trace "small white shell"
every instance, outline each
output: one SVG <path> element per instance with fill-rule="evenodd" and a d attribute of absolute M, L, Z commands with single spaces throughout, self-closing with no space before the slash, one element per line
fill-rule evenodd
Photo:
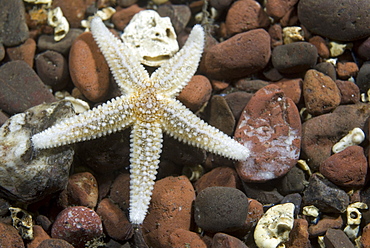
<path fill-rule="evenodd" d="M 12 222 L 13 226 L 17 229 L 23 239 L 29 240 L 33 240 L 34 236 L 33 235 L 33 226 L 32 217 L 29 213 L 22 209 L 21 208 L 9 207 L 9 209 L 11 213 Z"/>
<path fill-rule="evenodd" d="M 344 53 L 345 50 L 353 47 L 353 44 L 351 43 L 340 43 L 332 41 L 329 43 L 330 51 L 330 56 L 333 57 L 337 57 Z"/>
<path fill-rule="evenodd" d="M 88 103 L 80 99 L 75 98 L 70 95 L 67 91 L 56 91 L 55 94 L 56 99 L 61 100 L 67 100 L 71 102 L 76 113 L 77 114 L 83 113 L 84 112 L 90 110 L 90 107 Z"/>
<path fill-rule="evenodd" d="M 69 24 L 67 20 L 64 16 L 62 11 L 60 7 L 58 7 L 54 9 L 49 11 L 48 14 L 48 24 L 53 27 L 54 27 L 54 39 L 55 41 L 59 41 L 65 37 L 69 31 Z"/>
<path fill-rule="evenodd" d="M 313 205 L 309 205 L 311 206 L 307 206 L 303 207 L 303 215 L 314 217 L 315 217 L 315 218 L 319 216 L 319 209 Z"/>
<path fill-rule="evenodd" d="M 304 33 L 301 27 L 295 26 L 290 26 L 292 27 L 287 27 L 283 28 L 283 38 L 284 44 L 288 44 L 299 41 L 303 41 L 304 39 Z"/>
<path fill-rule="evenodd" d="M 348 147 L 350 146 L 357 145 L 363 142 L 365 138 L 365 135 L 363 131 L 359 128 L 355 128 L 352 130 L 337 143 L 332 147 L 332 149 L 333 153 L 337 153 L 342 151 Z"/>

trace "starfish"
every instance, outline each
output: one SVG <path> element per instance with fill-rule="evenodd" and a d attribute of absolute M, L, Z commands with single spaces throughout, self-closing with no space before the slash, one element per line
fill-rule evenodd
<path fill-rule="evenodd" d="M 202 54 L 204 43 L 204 31 L 200 25 L 195 25 L 182 49 L 149 76 L 143 65 L 141 65 L 136 56 L 117 38 L 107 29 L 99 17 L 94 17 L 91 24 L 91 29 L 93 36 L 104 56 L 121 91 L 122 95 L 84 113 L 62 120 L 57 124 L 33 136 L 32 141 L 34 149 L 45 149 L 97 138 L 101 136 L 122 130 L 128 127 L 132 127 L 130 139 L 130 198 L 129 217 L 132 224 L 142 225 L 147 213 L 156 176 L 162 145 L 162 136 L 164 132 L 177 139 L 189 144 L 232 159 L 243 160 L 249 156 L 249 150 L 239 143 L 214 127 L 210 126 L 198 117 L 175 98 L 190 80 L 196 71 Z"/>

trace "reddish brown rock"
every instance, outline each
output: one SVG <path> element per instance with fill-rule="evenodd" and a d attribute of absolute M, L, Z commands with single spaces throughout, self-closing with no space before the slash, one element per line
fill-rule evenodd
<path fill-rule="evenodd" d="M 266 11 L 268 15 L 278 20 L 279 19 L 280 19 L 286 15 L 290 9 L 292 9 L 294 6 L 298 1 L 299 0 L 267 0 L 266 3 Z"/>
<path fill-rule="evenodd" d="M 209 80 L 205 77 L 201 75 L 197 75 L 193 76 L 190 82 L 186 85 L 177 98 L 179 100 L 188 108 L 194 112 L 198 111 L 206 102 L 210 99 L 212 91 L 212 86 Z"/>
<path fill-rule="evenodd" d="M 54 0 L 52 4 L 52 8 L 60 7 L 62 10 L 64 15 L 67 19 L 71 28 L 79 28 L 81 25 L 81 21 L 85 19 L 85 13 L 88 6 L 92 5 L 95 1 L 93 0 Z"/>
<path fill-rule="evenodd" d="M 326 233 L 324 239 L 324 243 L 326 247 L 331 248 L 338 248 L 342 247 L 349 248 L 355 248 L 354 244 L 351 241 L 344 231 L 340 229 L 331 229 L 330 227 Z"/>
<path fill-rule="evenodd" d="M 103 229 L 101 220 L 98 214 L 93 210 L 85 207 L 79 206 L 74 207 L 70 207 L 65 209 L 59 213 L 52 227 L 51 233 L 51 237 L 58 239 L 63 239 L 71 244 L 77 248 L 81 248 L 85 247 L 85 243 L 93 239 L 100 237 L 103 233 Z"/>
<path fill-rule="evenodd" d="M 283 91 L 286 96 L 287 97 L 293 100 L 294 103 L 297 104 L 299 103 L 302 97 L 302 90 L 303 80 L 299 78 L 295 79 L 283 79 L 275 83 L 273 83 L 279 87 L 279 88 L 283 90 Z"/>
<path fill-rule="evenodd" d="M 308 222 L 304 219 L 295 219 L 294 222 L 293 228 L 289 234 L 289 241 L 285 244 L 287 248 L 310 248 L 312 247 L 309 239 L 308 226 Z"/>
<path fill-rule="evenodd" d="M 360 241 L 362 245 L 363 248 L 370 248 L 370 223 L 366 225 L 362 230 L 362 235 Z"/>
<path fill-rule="evenodd" d="M 35 51 L 36 51 L 36 43 L 34 39 L 28 38 L 24 43 L 18 46 L 14 47 L 10 47 L 6 49 L 6 52 L 8 56 L 11 61 L 18 60 L 22 60 L 26 62 L 31 68 L 33 67 Z"/>
<path fill-rule="evenodd" d="M 4 59 L 5 55 L 6 51 L 5 53 L 5 49 L 2 43 L 0 43 L 0 61 L 2 61 Z"/>
<path fill-rule="evenodd" d="M 204 52 L 200 70 L 212 79 L 225 80 L 240 78 L 262 70 L 267 64 L 271 56 L 270 37 L 266 31 L 262 29 L 255 29 L 235 35 L 229 39 L 214 46 Z"/>
<path fill-rule="evenodd" d="M 134 15 L 144 9 L 140 8 L 137 4 L 135 4 L 131 6 L 130 7 L 119 10 L 114 14 L 113 15 L 111 19 L 113 24 L 114 24 L 118 31 L 119 30 L 124 30 L 124 29 L 128 24 Z"/>
<path fill-rule="evenodd" d="M 245 243 L 244 243 L 240 240 L 230 235 L 222 233 L 218 233 L 214 235 L 212 243 L 212 248 L 248 248 Z"/>
<path fill-rule="evenodd" d="M 180 229 L 176 229 L 170 234 L 169 239 L 169 246 L 173 248 L 183 248 L 185 244 L 185 246 L 199 248 L 207 248 L 206 244 L 202 239 L 198 233 L 192 232 L 188 230 Z"/>
<path fill-rule="evenodd" d="M 260 4 L 256 1 L 252 0 L 239 0 L 234 2 L 230 8 L 227 14 L 225 23 L 226 25 L 228 35 L 232 36 L 232 35 L 254 29 L 259 28 L 265 28 L 269 26 L 270 22 L 268 16 L 264 11 Z"/>
<path fill-rule="evenodd" d="M 241 143 L 250 149 L 251 153 L 250 157 L 245 161 L 238 161 L 235 166 L 238 173 L 242 180 L 246 182 L 263 182 L 283 176 L 294 166 L 298 159 L 300 154 L 301 126 L 300 117 L 297 108 L 292 100 L 286 97 L 283 91 L 275 85 L 268 85 L 257 92 L 248 103 L 242 114 L 236 129 L 234 137 Z"/>
<path fill-rule="evenodd" d="M 123 173 L 116 177 L 111 187 L 110 194 L 109 196 L 112 201 L 117 204 L 121 209 L 126 210 L 128 209 L 129 205 L 129 200 L 130 194 L 129 196 L 130 186 L 130 174 L 126 173 Z"/>
<path fill-rule="evenodd" d="M 75 85 L 83 94 L 87 98 L 91 101 L 96 102 L 103 101 L 108 92 L 109 86 L 109 68 L 107 63 L 97 44 L 95 42 L 90 32 L 85 32 L 76 39 L 71 47 L 69 59 L 69 68 L 72 80 Z"/>
<path fill-rule="evenodd" d="M 23 248 L 25 247 L 22 239 L 18 232 L 13 226 L 0 222 L 0 247 L 15 248 Z"/>
<path fill-rule="evenodd" d="M 320 36 L 313 36 L 313 37 L 309 39 L 309 43 L 313 44 L 316 48 L 319 56 L 323 58 L 329 58 L 330 56 L 330 52 L 325 40 Z"/>
<path fill-rule="evenodd" d="M 42 241 L 38 247 L 36 248 L 75 248 L 71 244 L 64 240 L 60 239 L 49 239 Z"/>
<path fill-rule="evenodd" d="M 346 80 L 351 77 L 356 77 L 359 70 L 359 69 L 356 63 L 354 62 L 338 62 L 337 65 L 337 74 L 339 79 Z"/>
<path fill-rule="evenodd" d="M 99 204 L 97 208 L 97 213 L 101 218 L 103 223 L 104 229 L 108 236 L 116 240 L 124 241 L 132 237 L 133 231 L 131 224 L 127 218 L 124 212 L 109 199 L 105 197 Z"/>
<path fill-rule="evenodd" d="M 282 28 L 280 24 L 274 24 L 269 27 L 268 32 L 271 38 L 271 47 L 274 48 L 278 46 L 283 45 L 283 35 Z"/>
<path fill-rule="evenodd" d="M 341 95 L 339 90 L 337 86 L 333 80 L 328 76 L 324 75 L 324 74 L 313 69 L 307 71 L 303 83 L 303 94 L 305 102 L 306 107 L 308 112 L 314 115 L 318 115 L 330 112 L 334 110 L 341 102 Z"/>
<path fill-rule="evenodd" d="M 218 167 L 203 175 L 200 179 L 195 182 L 194 186 L 198 194 L 204 189 L 208 187 L 218 186 L 229 187 L 240 189 L 242 188 L 242 185 L 237 173 L 233 168 L 227 167 Z"/>
<path fill-rule="evenodd" d="M 360 100 L 360 92 L 359 88 L 354 82 L 350 81 L 348 81 L 336 80 L 335 82 L 340 91 L 341 95 L 341 103 L 339 104 L 347 104 L 358 103 Z"/>
<path fill-rule="evenodd" d="M 37 248 L 42 241 L 48 239 L 50 239 L 50 237 L 44 230 L 41 226 L 37 225 L 33 225 L 33 234 L 34 238 L 32 241 L 27 244 L 27 248 Z"/>
<path fill-rule="evenodd" d="M 367 161 L 364 152 L 363 148 L 359 146 L 351 146 L 338 153 L 334 154 L 324 161 L 320 166 L 320 172 L 327 178 L 331 181 L 338 186 L 348 188 L 359 188 L 365 185 L 368 166 Z"/>
<path fill-rule="evenodd" d="M 324 217 L 320 220 L 318 222 L 316 225 L 310 225 L 308 229 L 308 230 L 310 237 L 315 237 L 324 235 L 326 231 L 330 228 L 334 228 L 338 229 L 342 228 L 343 224 L 343 220 L 341 216 L 339 215 L 335 215 L 337 216 L 322 216 Z"/>
<path fill-rule="evenodd" d="M 258 201 L 254 199 L 250 198 L 248 198 L 248 212 L 247 217 L 245 223 L 245 230 L 248 231 L 252 230 L 257 224 L 260 218 L 263 216 L 264 212 L 263 205 Z"/>
<path fill-rule="evenodd" d="M 144 237 L 148 245 L 156 247 L 170 248 L 169 238 L 171 233 L 172 232 L 177 229 L 189 230 L 192 218 L 192 204 L 195 199 L 195 194 L 194 189 L 189 179 L 184 176 L 178 177 L 167 177 L 156 182 L 155 184 L 151 201 L 149 208 L 148 214 L 143 224 L 143 230 L 145 230 Z"/>

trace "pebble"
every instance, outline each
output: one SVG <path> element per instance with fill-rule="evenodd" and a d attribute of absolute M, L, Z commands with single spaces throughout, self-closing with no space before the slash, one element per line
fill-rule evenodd
<path fill-rule="evenodd" d="M 220 80 L 227 80 L 241 78 L 252 74 L 262 70 L 267 64 L 271 56 L 270 41 L 270 36 L 264 29 L 255 29 L 238 34 L 214 46 L 203 53 L 203 58 L 201 63 L 200 70 L 210 78 Z"/>
<path fill-rule="evenodd" d="M 0 247 L 15 248 L 23 248 L 25 247 L 22 239 L 18 232 L 13 226 L 0 222 Z"/>
<path fill-rule="evenodd" d="M 238 189 L 226 187 L 208 187 L 199 193 L 194 203 L 194 214 L 195 222 L 198 226 L 206 231 L 213 232 L 235 231 L 243 227 L 245 221 L 248 213 L 248 200 L 245 194 Z"/>
<path fill-rule="evenodd" d="M 350 248 L 355 248 L 355 247 L 343 230 L 339 229 L 333 229 L 331 228 L 330 230 L 329 228 L 324 237 L 324 244 L 325 244 L 327 248 L 343 248 L 341 247 Z"/>
<path fill-rule="evenodd" d="M 115 13 L 112 16 L 111 20 L 112 22 L 115 26 L 117 30 L 124 30 L 124 29 L 128 24 L 134 15 L 144 9 L 139 7 L 139 6 L 135 4 L 131 6 L 130 7 L 119 10 Z"/>
<path fill-rule="evenodd" d="M 338 107 L 331 113 L 330 113 L 315 117 L 303 123 L 302 128 L 302 152 L 307 160 L 311 170 L 318 171 L 320 164 L 331 155 L 331 150 L 334 144 L 338 142 L 343 136 L 356 127 L 362 128 L 370 114 L 370 109 L 367 104 L 361 103 L 348 105 L 342 105 Z"/>
<path fill-rule="evenodd" d="M 361 58 L 365 60 L 365 61 L 370 60 L 370 37 L 368 38 L 355 43 L 354 46 L 354 50 L 355 50 L 357 55 Z M 1 55 L 0 57 L 1 59 Z"/>
<path fill-rule="evenodd" d="M 32 241 L 27 244 L 27 248 L 37 248 L 41 242 L 47 239 L 50 239 L 50 237 L 44 230 L 41 226 L 37 225 L 33 225 L 33 234 L 34 238 Z"/>
<path fill-rule="evenodd" d="M 289 79 L 283 78 L 285 79 L 279 80 L 280 81 L 273 83 L 276 85 L 284 92 L 285 96 L 291 99 L 297 105 L 299 104 L 302 98 L 302 89 L 303 81 L 301 78 L 293 79 Z"/>
<path fill-rule="evenodd" d="M 34 39 L 28 38 L 25 42 L 15 47 L 12 47 L 6 48 L 6 53 L 11 61 L 19 60 L 23 60 L 24 61 L 32 68 L 34 63 L 34 57 L 36 49 L 36 43 Z"/>
<path fill-rule="evenodd" d="M 277 20 L 281 19 L 282 18 L 287 14 L 289 10 L 294 8 L 294 5 L 299 1 L 297 0 L 288 1 L 286 0 L 267 0 L 266 3 L 266 13 L 270 16 Z"/>
<path fill-rule="evenodd" d="M 350 78 L 351 77 L 356 77 L 359 70 L 359 69 L 356 63 L 354 62 L 338 62 L 337 65 L 337 74 L 339 79 L 346 80 Z"/>
<path fill-rule="evenodd" d="M 160 5 L 157 10 L 158 14 L 162 17 L 169 17 L 174 28 L 176 32 L 176 34 L 180 34 L 184 29 L 188 23 L 191 17 L 191 11 L 188 5 L 173 5 L 168 4 L 164 5 Z"/>
<path fill-rule="evenodd" d="M 326 59 L 330 57 L 330 51 L 325 40 L 325 39 L 320 36 L 314 36 L 309 39 L 309 43 L 313 44 L 316 48 L 319 56 Z"/>
<path fill-rule="evenodd" d="M 298 14 L 299 20 L 303 26 L 313 33 L 317 34 L 330 39 L 341 41 L 354 41 L 366 37 L 370 35 L 369 24 L 370 26 L 369 13 L 368 2 L 359 0 L 342 0 L 335 2 L 328 2 L 324 0 L 303 0 L 298 2 Z"/>
<path fill-rule="evenodd" d="M 282 28 L 280 24 L 274 24 L 269 27 L 268 32 L 271 38 L 271 48 L 274 48 L 278 46 L 283 45 L 283 33 Z"/>
<path fill-rule="evenodd" d="M 83 172 L 81 173 L 77 173 L 70 176 L 68 182 L 67 189 L 60 194 L 60 198 L 59 202 L 61 206 L 65 208 L 68 206 L 73 206 L 75 205 L 80 206 L 84 206 L 92 209 L 96 207 L 98 199 L 98 185 L 96 180 L 94 176 L 89 172 Z"/>
<path fill-rule="evenodd" d="M 190 82 L 186 85 L 177 98 L 179 100 L 188 108 L 192 111 L 195 112 L 197 111 L 208 102 L 211 96 L 212 90 L 212 86 L 210 82 L 205 76 L 200 75 L 196 75 L 194 76 L 193 76 Z"/>
<path fill-rule="evenodd" d="M 295 207 L 294 212 L 294 216 L 298 216 L 300 212 L 302 203 L 302 196 L 298 193 L 292 193 L 287 195 L 282 199 L 281 204 L 288 203 L 293 203 Z"/>
<path fill-rule="evenodd" d="M 128 173 L 123 173 L 116 177 L 116 178 L 112 184 L 109 196 L 110 199 L 115 203 L 122 209 L 126 211 L 129 207 L 129 201 L 130 193 L 129 195 L 130 183 L 130 174 Z"/>
<path fill-rule="evenodd" d="M 370 248 L 370 223 L 368 223 L 362 230 L 362 235 L 360 239 L 360 242 L 363 248 Z"/>
<path fill-rule="evenodd" d="M 256 226 L 259 220 L 263 215 L 264 213 L 263 206 L 261 203 L 254 199 L 250 198 L 248 198 L 248 212 L 244 227 L 245 231 L 249 232 L 250 231 Z"/>
<path fill-rule="evenodd" d="M 339 229 L 343 227 L 344 222 L 342 217 L 340 215 L 336 214 L 337 215 L 326 215 L 322 216 L 320 220 L 316 224 L 312 225 L 308 228 L 309 235 L 312 237 L 316 237 L 321 236 L 325 234 L 329 228 Z"/>
<path fill-rule="evenodd" d="M 311 243 L 309 239 L 308 227 L 308 223 L 307 220 L 303 219 L 295 219 L 294 221 L 293 228 L 290 233 L 289 236 L 289 240 L 285 245 L 290 248 L 312 248 Z"/>
<path fill-rule="evenodd" d="M 37 73 L 42 81 L 53 89 L 53 91 L 56 91 L 64 89 L 69 81 L 70 81 L 69 77 L 69 73 L 67 61 L 64 56 L 59 53 L 54 51 L 49 50 L 37 55 L 35 59 L 35 64 Z"/>
<path fill-rule="evenodd" d="M 185 246 L 189 247 L 204 248 L 208 248 L 207 244 L 203 241 L 200 235 L 194 232 L 192 232 L 188 230 L 181 229 L 177 229 L 172 232 L 171 233 L 169 237 L 168 246 L 166 247 L 177 248 L 181 248 Z"/>
<path fill-rule="evenodd" d="M 93 102 L 103 101 L 108 93 L 109 85 L 109 67 L 104 57 L 90 32 L 86 32 L 77 37 L 72 46 L 70 51 L 69 62 L 69 69 L 73 83 L 82 93 L 86 98 Z M 99 67 L 99 70 L 95 69 Z"/>
<path fill-rule="evenodd" d="M 361 93 L 366 93 L 370 88 L 370 62 L 366 62 L 361 66 L 356 78 L 356 83 L 359 88 Z"/>
<path fill-rule="evenodd" d="M 228 167 L 216 167 L 216 168 L 205 174 L 195 182 L 194 187 L 196 191 L 198 194 L 203 190 L 209 187 L 220 186 L 225 187 L 229 187 L 233 188 L 242 189 L 242 184 L 235 169 Z"/>
<path fill-rule="evenodd" d="M 365 185 L 368 167 L 368 164 L 364 152 L 363 148 L 359 146 L 351 146 L 338 153 L 334 154 L 324 161 L 320 166 L 320 173 L 321 173 L 332 182 L 338 186 L 343 187 L 347 189 L 359 188 Z"/>
<path fill-rule="evenodd" d="M 292 43 L 275 47 L 272 53 L 271 58 L 273 66 L 281 73 L 298 73 L 303 72 L 315 66 L 317 60 L 318 54 L 317 50 L 315 46 L 307 42 L 296 42 Z"/>
<path fill-rule="evenodd" d="M 41 80 L 30 66 L 25 61 L 12 61 L 5 64 L 0 67 L 0 73 L 1 77 L 0 82 L 0 108 L 8 114 L 13 114 L 23 112 L 31 107 L 45 102 L 50 103 L 56 100 L 55 99 L 51 92 L 47 89 Z"/>
<path fill-rule="evenodd" d="M 76 206 L 67 208 L 60 212 L 56 218 L 51 231 L 51 238 L 57 238 L 62 239 L 70 243 L 77 248 L 81 248 L 85 247 L 85 243 L 93 239 L 100 237 L 103 233 L 103 229 L 101 220 L 98 214 L 94 210 L 81 206 Z"/>
<path fill-rule="evenodd" d="M 133 229 L 128 219 L 123 211 L 109 199 L 105 198 L 106 199 L 101 200 L 97 208 L 97 213 L 101 218 L 103 223 L 104 229 L 108 236 L 114 239 L 119 241 L 123 241 L 127 240 L 132 237 L 133 233 Z"/>
<path fill-rule="evenodd" d="M 85 13 L 88 6 L 92 5 L 95 1 L 93 0 L 53 0 L 52 3 L 52 8 L 55 8 L 60 7 L 63 12 L 63 14 L 66 18 L 71 28 L 77 28 L 81 27 L 81 21 L 85 19 Z"/>
<path fill-rule="evenodd" d="M 83 33 L 83 31 L 84 30 L 71 28 L 66 36 L 61 40 L 57 42 L 54 39 L 54 35 L 47 35 L 45 34 L 40 36 L 37 41 L 37 46 L 38 50 L 42 52 L 48 50 L 50 50 L 58 52 L 66 56 L 68 55 L 70 49 L 73 42 L 79 35 Z"/>
<path fill-rule="evenodd" d="M 0 60 L 1 62 L 4 58 L 6 53 L 5 50 L 5 49 L 2 43 L 0 41 Z"/>
<path fill-rule="evenodd" d="M 157 181 L 155 183 L 151 201 L 147 215 L 142 226 L 143 230 L 145 230 L 144 237 L 148 245 L 155 247 L 171 248 L 168 244 L 169 237 L 172 231 L 179 229 L 189 230 L 191 225 L 192 217 L 192 204 L 195 198 L 195 192 L 193 187 L 188 178 L 184 176 L 174 177 L 171 176 Z"/>
<path fill-rule="evenodd" d="M 341 105 L 346 104 L 351 104 L 358 103 L 360 100 L 360 91 L 358 86 L 353 82 L 352 81 L 348 81 L 336 80 L 335 82 L 341 93 Z"/>
<path fill-rule="evenodd" d="M 251 99 L 246 106 L 237 125 L 234 138 L 251 150 L 249 160 L 236 162 L 235 166 L 238 173 L 242 180 L 246 182 L 263 182 L 283 176 L 293 167 L 299 158 L 301 137 L 301 123 L 299 114 L 296 106 L 292 100 L 286 97 L 283 91 L 275 85 L 272 84 L 260 89 Z"/>
<path fill-rule="evenodd" d="M 336 69 L 332 63 L 326 62 L 322 62 L 317 64 L 316 64 L 313 69 L 314 69 L 322 73 L 323 73 L 328 76 L 333 80 L 336 80 L 337 78 Z"/>
<path fill-rule="evenodd" d="M 26 23 L 25 13 L 25 9 L 24 4 L 22 0 L 15 0 L 11 1 L 0 1 L 0 8 L 1 9 L 0 16 L 0 42 L 5 46 L 15 46 L 19 45 L 25 41 L 29 38 L 29 32 L 28 27 Z"/>
<path fill-rule="evenodd" d="M 47 239 L 43 241 L 42 241 L 37 248 L 75 248 L 71 244 L 64 240 L 60 239 Z"/>
<path fill-rule="evenodd" d="M 307 181 L 305 179 L 305 174 L 302 170 L 295 166 L 291 168 L 291 169 L 285 176 L 280 179 L 280 184 L 279 182 L 278 190 L 282 195 L 286 195 L 294 193 L 302 193 L 306 186 Z"/>
<path fill-rule="evenodd" d="M 329 180 L 318 174 L 314 174 L 309 178 L 309 183 L 307 187 L 303 193 L 303 200 L 306 205 L 314 205 L 321 211 L 327 213 L 343 213 L 349 205 L 349 197 L 344 190 L 340 189 L 340 188 L 329 181 Z"/>
<path fill-rule="evenodd" d="M 229 107 L 232 112 L 235 119 L 235 120 L 239 120 L 240 117 L 242 112 L 246 105 L 249 101 L 253 95 L 253 94 L 241 91 L 237 91 L 239 92 L 234 92 L 230 93 L 225 96 L 224 97 Z"/>
<path fill-rule="evenodd" d="M 264 11 L 261 5 L 257 2 L 253 0 L 240 0 L 233 3 L 227 13 L 226 20 L 225 22 L 228 35 L 231 36 L 240 33 L 259 28 L 267 28 L 270 23 L 268 16 Z"/>
<path fill-rule="evenodd" d="M 127 7 L 128 7 L 136 3 L 138 1 L 136 0 L 119 0 L 117 1 L 117 5 L 119 5 L 119 6 L 124 8 Z"/>
<path fill-rule="evenodd" d="M 303 94 L 306 108 L 309 113 L 313 115 L 318 115 L 330 112 L 334 110 L 340 104 L 341 100 L 341 96 L 340 91 L 334 81 L 330 77 L 325 75 L 317 70 L 311 69 L 306 72 L 303 83 Z"/>
<path fill-rule="evenodd" d="M 270 84 L 269 82 L 262 80 L 256 80 L 244 79 L 246 78 L 238 80 L 235 84 L 235 87 L 240 90 L 242 91 L 246 91 L 248 93 L 254 93 L 261 89 L 262 88 Z"/>
<path fill-rule="evenodd" d="M 279 193 L 275 184 L 271 182 L 263 184 L 259 183 L 243 183 L 244 189 L 245 192 L 247 196 L 254 199 L 263 204 L 267 205 L 274 204 L 278 204 L 282 201 L 284 197 Z"/>
<path fill-rule="evenodd" d="M 224 233 L 216 233 L 213 237 L 212 244 L 212 248 L 248 248 L 245 243 L 235 237 L 232 236 Z"/>

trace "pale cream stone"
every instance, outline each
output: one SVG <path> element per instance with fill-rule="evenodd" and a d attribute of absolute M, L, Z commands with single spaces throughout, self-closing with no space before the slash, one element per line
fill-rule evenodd
<path fill-rule="evenodd" d="M 329 41 L 330 52 L 330 56 L 333 57 L 337 57 L 343 54 L 346 49 L 350 49 L 354 46 L 353 45 L 352 43 L 341 43 L 333 41 L 331 41 L 330 43 Z"/>
<path fill-rule="evenodd" d="M 301 27 L 295 26 L 290 26 L 292 27 L 287 27 L 283 28 L 283 40 L 284 44 L 288 44 L 299 41 L 303 41 L 304 39 L 304 33 Z"/>

